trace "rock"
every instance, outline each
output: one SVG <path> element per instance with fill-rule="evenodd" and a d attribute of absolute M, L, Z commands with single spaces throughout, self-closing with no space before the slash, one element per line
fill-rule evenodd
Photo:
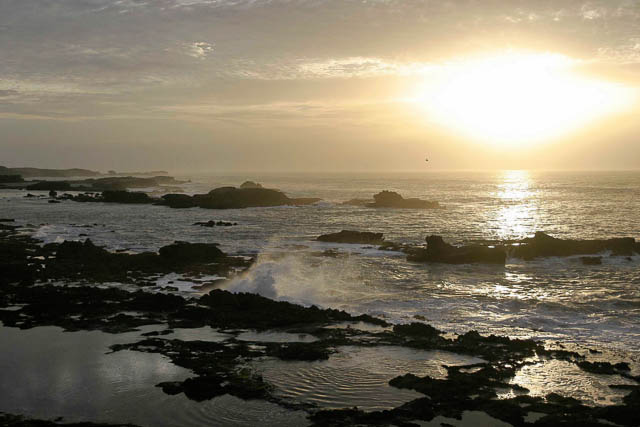
<path fill-rule="evenodd" d="M 373 196 L 375 202 L 366 204 L 367 207 L 382 208 L 400 208 L 423 209 L 435 209 L 440 207 L 439 203 L 434 201 L 428 201 L 415 198 L 404 199 L 401 195 L 395 192 L 385 190 Z"/>
<path fill-rule="evenodd" d="M 54 204 L 61 203 L 60 201 L 51 199 L 52 200 L 48 200 L 48 203 Z"/>
<path fill-rule="evenodd" d="M 240 185 L 241 190 L 242 189 L 255 188 L 264 188 L 261 184 L 251 181 L 246 181 Z"/>
<path fill-rule="evenodd" d="M 225 226 L 225 227 L 237 225 L 237 223 L 236 223 L 221 221 L 209 220 L 211 221 L 203 222 L 197 222 L 192 225 L 196 225 L 204 227 L 206 227 Z"/>
<path fill-rule="evenodd" d="M 356 244 L 362 244 L 381 245 L 384 240 L 383 233 L 364 232 L 349 230 L 343 230 L 336 233 L 327 234 L 319 236 L 316 240 L 323 242 L 343 243 Z"/>
<path fill-rule="evenodd" d="M 521 244 L 512 249 L 510 254 L 515 257 L 530 260 L 540 257 L 559 256 L 588 255 L 597 254 L 606 251 L 611 251 L 612 255 L 623 256 L 631 256 L 634 252 L 638 252 L 638 243 L 632 238 L 615 238 L 603 240 L 583 240 L 559 239 L 548 235 L 543 232 L 536 232 L 534 237 L 525 239 L 519 242 Z"/>
<path fill-rule="evenodd" d="M 113 191 L 104 191 L 100 200 L 107 203 L 137 204 L 147 204 L 156 202 L 157 200 L 152 198 L 147 194 L 143 192 L 114 191 Z"/>
<path fill-rule="evenodd" d="M 162 247 L 159 251 L 160 257 L 164 260 L 172 264 L 204 263 L 213 262 L 225 256 L 224 252 L 218 248 L 217 244 L 177 242 L 173 244 Z"/>
<path fill-rule="evenodd" d="M 49 193 L 49 197 L 53 198 L 57 197 L 57 191 L 53 190 L 50 190 Z"/>
<path fill-rule="evenodd" d="M 0 218 L 0 222 L 15 222 L 15 219 L 7 218 Z"/>
<path fill-rule="evenodd" d="M 215 189 L 204 195 L 197 195 L 193 196 L 196 205 L 202 208 L 213 209 L 234 209 L 254 207 L 266 207 L 292 205 L 292 201 L 282 192 L 275 190 L 260 188 L 250 188 L 240 189 L 233 187 L 223 187 Z"/>
<path fill-rule="evenodd" d="M 502 248 L 490 248 L 486 246 L 468 246 L 458 247 L 448 244 L 440 236 L 433 235 L 426 237 L 427 246 L 427 250 L 417 250 L 408 256 L 409 261 L 426 262 L 434 262 L 452 264 L 482 263 L 493 264 L 505 264 L 506 254 Z"/>
<path fill-rule="evenodd" d="M 41 181 L 34 184 L 32 184 L 26 187 L 27 190 L 54 191 L 64 191 L 71 190 L 72 188 L 71 184 L 65 181 Z"/>
<path fill-rule="evenodd" d="M 580 259 L 583 265 L 601 265 L 602 263 L 602 257 L 598 256 L 599 257 L 581 257 Z"/>
<path fill-rule="evenodd" d="M 172 208 L 189 208 L 196 207 L 197 205 L 193 197 L 188 195 L 182 194 L 167 194 L 162 196 L 162 200 L 161 204 L 166 205 Z"/>

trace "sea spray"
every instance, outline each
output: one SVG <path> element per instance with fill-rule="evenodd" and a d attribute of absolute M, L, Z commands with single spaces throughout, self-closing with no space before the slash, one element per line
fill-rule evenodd
<path fill-rule="evenodd" d="M 228 283 L 227 290 L 236 293 L 242 292 L 255 293 L 268 298 L 292 302 L 304 305 L 316 305 L 326 307 L 340 307 L 346 301 L 351 299 L 353 294 L 364 291 L 357 264 L 348 256 L 337 258 L 328 258 L 302 253 L 275 257 L 268 255 L 261 255 L 255 265 L 245 273 Z M 345 299 L 346 294 L 352 295 Z"/>

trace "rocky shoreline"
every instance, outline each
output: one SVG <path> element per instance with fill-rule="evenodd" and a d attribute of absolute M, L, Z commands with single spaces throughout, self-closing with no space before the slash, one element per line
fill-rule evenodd
<path fill-rule="evenodd" d="M 0 278 L 0 320 L 4 327 L 26 329 L 54 324 L 68 331 L 97 330 L 115 334 L 133 331 L 144 325 L 155 325 L 161 329 L 135 342 L 111 346 L 113 352 L 125 350 L 165 355 L 174 364 L 191 370 L 192 376 L 183 381 L 157 384 L 167 395 L 184 394 L 189 400 L 202 401 L 228 394 L 244 399 L 262 399 L 293 409 L 305 409 L 312 425 L 412 425 L 419 420 L 428 421 L 440 416 L 460 419 L 465 411 L 478 411 L 515 426 L 588 425 L 639 425 L 640 377 L 633 375 L 626 360 L 598 360 L 598 352 L 581 352 L 549 347 L 538 341 L 481 335 L 474 331 L 459 335 L 447 334 L 423 322 L 390 326 L 384 319 L 275 301 L 254 294 L 232 293 L 218 288 L 196 298 L 147 291 L 149 275 L 168 272 L 224 274 L 248 269 L 253 261 L 225 254 L 214 244 L 194 244 L 179 242 L 161 248 L 158 253 L 120 254 L 107 251 L 88 241 L 42 245 L 30 237 L 18 233 L 18 226 L 7 226 L 0 233 L 0 267 L 4 274 Z M 258 374 L 247 368 L 247 362 L 266 357 L 287 361 L 294 360 L 305 361 L 326 360 L 343 345 L 375 347 L 391 345 L 424 350 L 441 350 L 480 358 L 483 362 L 469 366 L 447 366 L 447 377 L 442 379 L 405 374 L 389 381 L 391 387 L 415 390 L 425 396 L 391 410 L 368 412 L 356 409 L 326 410 L 285 400 L 273 393 L 273 387 Z M 551 394 L 541 397 L 528 396 L 526 388 L 511 381 L 519 369 L 533 363 L 534 358 L 566 361 L 586 372 L 626 379 L 639 384 L 621 386 L 630 391 L 620 404 L 596 407 L 588 406 L 572 398 Z M 239 329 L 268 330 L 310 334 L 318 339 L 313 342 L 260 343 L 236 339 Z M 229 334 L 231 338 L 223 342 L 188 341 L 166 337 L 174 328 L 197 328 L 208 326 Z M 6 414 L 0 416 L 0 421 L 9 425 L 56 425 L 57 421 L 32 421 Z M 139 290 L 133 292 L 111 287 L 105 289 L 92 284 L 105 281 L 138 284 Z M 378 331 L 334 327 L 343 322 L 363 322 L 385 327 Z M 578 244 L 579 251 L 601 249 L 601 244 Z M 497 390 L 511 390 L 514 397 L 498 398 Z M 527 422 L 528 413 L 541 414 L 535 422 Z"/>

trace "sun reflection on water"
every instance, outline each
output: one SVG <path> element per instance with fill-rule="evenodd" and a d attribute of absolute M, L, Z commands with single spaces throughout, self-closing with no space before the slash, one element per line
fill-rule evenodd
<path fill-rule="evenodd" d="M 532 228 L 537 222 L 537 215 L 538 207 L 534 197 L 536 192 L 532 187 L 532 180 L 528 171 L 516 170 L 504 171 L 500 178 L 502 183 L 498 184 L 495 196 L 501 205 L 497 211 L 495 218 L 497 237 L 501 239 L 506 239 L 516 237 L 523 237 L 532 232 Z"/>

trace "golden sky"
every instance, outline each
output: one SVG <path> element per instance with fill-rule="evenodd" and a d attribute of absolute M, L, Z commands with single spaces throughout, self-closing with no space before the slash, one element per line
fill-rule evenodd
<path fill-rule="evenodd" d="M 604 0 L 599 1 L 549 0 L 533 1 L 329 0 L 3 0 L 0 7 L 0 164 L 130 170 L 163 168 L 178 171 L 344 171 L 523 168 L 548 169 L 640 169 L 640 1 Z"/>

